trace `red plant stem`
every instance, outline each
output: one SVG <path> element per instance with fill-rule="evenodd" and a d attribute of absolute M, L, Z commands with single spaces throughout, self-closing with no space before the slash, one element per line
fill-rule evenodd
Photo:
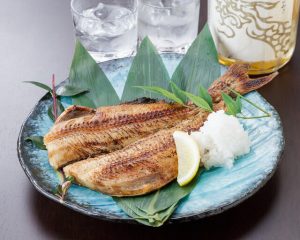
<path fill-rule="evenodd" d="M 55 81 L 55 76 L 56 75 L 52 74 L 52 89 L 53 105 L 53 110 L 54 118 L 56 121 L 57 117 L 57 101 L 56 96 Z"/>

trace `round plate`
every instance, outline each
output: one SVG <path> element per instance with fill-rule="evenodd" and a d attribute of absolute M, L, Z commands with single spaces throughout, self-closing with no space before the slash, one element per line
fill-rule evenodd
<path fill-rule="evenodd" d="M 281 123 L 278 114 L 275 110 L 261 95 L 256 92 L 252 92 L 246 96 L 271 113 L 273 117 L 241 121 L 250 136 L 252 145 L 250 153 L 236 160 L 232 169 L 220 168 L 216 168 L 203 172 L 197 185 L 191 194 L 181 202 L 168 222 L 185 221 L 201 218 L 210 215 L 217 214 L 238 204 L 252 195 L 264 185 L 268 181 L 275 171 L 282 152 L 284 147 L 284 141 Z M 47 151 L 40 150 L 35 147 L 29 142 L 25 142 L 25 138 L 32 135 L 44 136 L 49 130 L 53 124 L 46 113 L 52 100 L 50 94 L 46 94 L 36 105 L 25 121 L 21 129 L 18 141 L 18 154 L 21 165 L 29 179 L 37 190 L 49 198 L 81 213 L 91 216 L 107 220 L 123 222 L 137 223 L 119 208 L 111 197 L 74 184 L 69 190 L 64 202 L 61 202 L 52 192 L 59 182 L 59 178 L 48 162 Z M 101 67 L 111 81 L 118 94 L 121 95 L 124 85 L 132 60 L 131 58 L 126 58 L 100 63 Z M 171 76 L 183 55 L 172 54 L 161 55 Z M 243 111 L 246 115 L 256 116 L 261 114 L 258 110 L 245 103 Z M 66 106 L 71 104 L 70 98 L 63 98 L 62 102 Z"/>

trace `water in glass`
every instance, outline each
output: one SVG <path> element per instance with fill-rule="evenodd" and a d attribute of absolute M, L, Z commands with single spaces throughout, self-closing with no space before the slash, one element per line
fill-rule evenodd
<path fill-rule="evenodd" d="M 131 9 L 125 6 L 99 2 L 95 7 L 84 8 L 79 12 L 73 14 L 76 36 L 97 62 L 105 61 L 110 59 L 123 57 L 132 55 L 136 51 L 137 39 L 137 12 L 135 9 Z"/>
<path fill-rule="evenodd" d="M 187 49 L 196 37 L 198 32 L 199 11 L 200 5 L 199 0 L 140 0 L 138 10 L 139 11 L 138 18 L 138 33 L 140 42 L 144 37 L 148 36 L 150 39 L 156 46 L 160 52 L 178 52 L 185 53 Z"/>

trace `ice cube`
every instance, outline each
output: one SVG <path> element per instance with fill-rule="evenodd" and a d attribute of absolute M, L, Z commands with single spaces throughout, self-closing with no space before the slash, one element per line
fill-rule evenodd
<path fill-rule="evenodd" d="M 94 15 L 101 20 L 103 20 L 107 18 L 109 14 L 109 10 L 103 3 L 99 3 L 97 7 L 94 10 Z"/>

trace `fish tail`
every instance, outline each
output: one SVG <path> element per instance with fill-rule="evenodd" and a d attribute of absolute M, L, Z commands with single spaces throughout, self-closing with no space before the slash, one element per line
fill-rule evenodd
<path fill-rule="evenodd" d="M 233 76 L 235 76 L 233 71 L 237 71 L 237 73 L 241 75 L 237 78 L 236 82 L 236 86 L 234 83 L 234 89 L 238 92 L 242 94 L 245 94 L 252 91 L 260 88 L 272 81 L 278 74 L 278 72 L 275 72 L 271 74 L 264 76 L 256 78 L 250 78 L 247 72 L 248 72 L 249 66 L 248 64 L 236 64 L 235 66 L 234 64 L 232 71 L 228 72 L 230 73 L 233 72 Z"/>
<path fill-rule="evenodd" d="M 225 74 L 215 81 L 209 89 L 209 93 L 210 93 L 215 102 L 219 102 L 221 99 L 221 93 L 225 93 L 230 94 L 232 89 L 240 93 L 241 94 L 245 94 L 252 91 L 260 88 L 268 83 L 274 79 L 278 75 L 278 71 L 273 73 L 262 77 L 254 78 L 249 78 L 248 72 L 250 65 L 243 63 L 237 63 L 230 66 L 228 70 Z"/>

